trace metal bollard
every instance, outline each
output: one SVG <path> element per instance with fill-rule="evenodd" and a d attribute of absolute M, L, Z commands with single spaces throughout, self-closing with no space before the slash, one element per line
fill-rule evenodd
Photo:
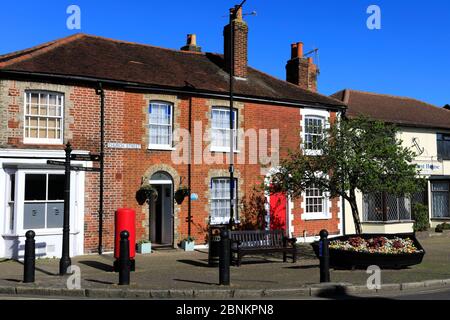
<path fill-rule="evenodd" d="M 320 263 L 320 281 L 321 283 L 326 282 L 330 282 L 329 262 L 330 258 L 329 253 L 329 245 L 328 234 L 327 230 L 321 230 L 320 233 L 319 251 Z"/>
<path fill-rule="evenodd" d="M 23 282 L 26 283 L 34 283 L 35 281 L 35 239 L 34 241 L 35 236 L 35 232 L 31 230 L 30 230 L 26 232 L 25 248 L 24 259 L 24 271 Z"/>
<path fill-rule="evenodd" d="M 229 231 L 226 229 L 222 229 L 221 232 L 220 250 L 219 257 L 219 285 L 230 285 L 230 256 L 231 258 L 230 251 L 230 246 Z"/>
<path fill-rule="evenodd" d="M 125 230 L 120 233 L 120 245 L 119 268 L 119 285 L 129 285 L 130 281 L 130 273 L 131 265 L 130 260 L 129 237 L 129 232 Z"/>

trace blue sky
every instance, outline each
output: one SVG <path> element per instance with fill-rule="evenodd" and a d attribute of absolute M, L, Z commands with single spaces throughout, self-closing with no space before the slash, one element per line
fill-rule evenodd
<path fill-rule="evenodd" d="M 441 106 L 450 102 L 450 0 L 419 1 L 415 0 L 314 0 L 248 0 L 244 12 L 257 11 L 257 16 L 246 17 L 249 27 L 249 65 L 280 78 L 285 79 L 285 66 L 290 54 L 290 44 L 297 41 L 304 41 L 306 50 L 316 47 L 320 50 L 320 62 L 319 92 L 329 94 L 344 88 L 349 88 L 412 97 Z M 87 0 L 23 0 L 15 2 L 6 1 L 2 4 L 0 14 L 0 54 L 25 48 L 77 32 L 66 28 L 66 8 L 73 3 L 81 7 L 81 32 L 177 49 L 185 43 L 186 34 L 195 32 L 204 51 L 223 52 L 222 30 L 227 21 L 227 11 L 240 0 L 187 0 L 145 1 L 129 0 L 125 1 Z M 382 30 L 370 30 L 366 27 L 367 9 L 373 3 L 381 8 Z"/>

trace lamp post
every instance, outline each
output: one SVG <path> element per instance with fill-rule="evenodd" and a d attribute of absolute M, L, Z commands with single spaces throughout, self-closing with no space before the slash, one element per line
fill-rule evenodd
<path fill-rule="evenodd" d="M 67 142 L 65 150 L 65 173 L 64 196 L 64 205 L 63 228 L 62 255 L 60 261 L 60 275 L 64 275 L 67 274 L 67 270 L 71 263 L 69 252 L 70 223 L 70 181 L 71 169 L 70 165 L 72 148 L 70 142 Z"/>
<path fill-rule="evenodd" d="M 233 113 L 234 109 L 234 74 L 235 70 L 234 65 L 235 61 L 234 56 L 234 29 L 235 17 L 232 17 L 230 23 L 230 42 L 229 46 L 230 54 L 230 63 L 229 86 L 229 91 L 230 101 L 229 106 L 230 142 L 229 164 L 230 182 L 230 217 L 228 227 L 231 231 L 233 228 L 235 223 L 234 214 L 234 201 L 235 203 L 234 194 L 235 187 L 234 178 L 234 117 Z M 234 11 L 230 13 L 235 16 L 239 10 L 240 10 L 247 0 L 243 0 L 239 5 L 235 6 Z"/>

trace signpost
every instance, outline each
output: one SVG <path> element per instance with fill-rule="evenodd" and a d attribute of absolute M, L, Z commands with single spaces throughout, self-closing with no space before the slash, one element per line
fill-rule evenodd
<path fill-rule="evenodd" d="M 101 157 L 99 155 L 91 154 L 86 155 L 82 154 L 71 154 L 72 150 L 70 142 L 67 142 L 65 150 L 66 155 L 65 157 L 65 161 L 60 161 L 48 160 L 46 164 L 58 166 L 63 166 L 65 170 L 64 197 L 64 209 L 63 226 L 62 249 L 62 253 L 60 261 L 60 275 L 66 275 L 67 271 L 71 264 L 71 261 L 69 253 L 70 221 L 70 171 L 102 172 L 100 168 L 91 168 L 76 166 L 71 166 L 71 160 L 80 161 L 100 161 Z"/>

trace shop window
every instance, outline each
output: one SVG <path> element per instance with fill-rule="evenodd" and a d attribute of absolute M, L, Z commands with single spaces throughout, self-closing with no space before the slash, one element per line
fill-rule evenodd
<path fill-rule="evenodd" d="M 26 230 L 31 229 L 62 228 L 63 222 L 64 200 L 64 175 L 50 174 L 25 174 L 25 181 L 24 213 L 23 228 Z"/>
<path fill-rule="evenodd" d="M 397 196 L 383 192 L 367 194 L 363 195 L 363 222 L 384 222 L 407 221 L 411 221 L 411 201 L 410 197 L 404 196 Z"/>

